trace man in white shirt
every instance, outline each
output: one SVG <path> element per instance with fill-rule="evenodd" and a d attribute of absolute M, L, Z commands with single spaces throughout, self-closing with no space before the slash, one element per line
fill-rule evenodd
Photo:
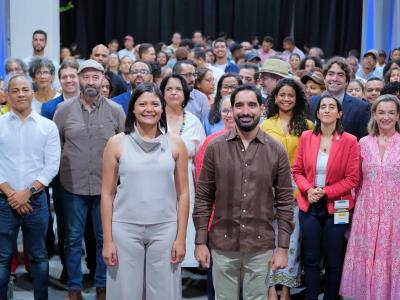
<path fill-rule="evenodd" d="M 0 160 L 1 164 L 0 173 L 0 299 L 5 299 L 10 275 L 10 266 L 19 230 L 22 226 L 23 237 L 30 261 L 34 291 L 34 299 L 48 299 L 48 276 L 49 268 L 46 250 L 46 241 L 49 213 L 44 189 L 58 172 L 60 160 L 60 139 L 56 125 L 51 121 L 32 111 L 31 106 L 33 91 L 29 79 L 24 75 L 11 75 L 6 90 L 11 111 L 0 117 Z"/>
<path fill-rule="evenodd" d="M 134 61 L 136 60 L 136 56 L 134 46 L 134 40 L 133 36 L 130 35 L 126 35 L 124 39 L 124 44 L 125 48 L 118 51 L 118 55 L 121 60 L 124 56 L 128 56 Z"/>

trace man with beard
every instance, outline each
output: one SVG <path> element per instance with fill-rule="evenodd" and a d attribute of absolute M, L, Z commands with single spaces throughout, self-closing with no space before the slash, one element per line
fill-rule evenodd
<path fill-rule="evenodd" d="M 96 61 L 102 65 L 105 71 L 105 75 L 106 75 L 110 78 L 113 92 L 112 96 L 116 96 L 126 92 L 126 86 L 122 78 L 118 75 L 109 70 L 108 69 L 109 58 L 110 52 L 108 48 L 104 45 L 101 44 L 97 45 L 92 49 L 91 58 L 92 59 Z"/>
<path fill-rule="evenodd" d="M 185 79 L 188 84 L 190 91 L 190 98 L 185 108 L 188 111 L 192 113 L 202 122 L 208 117 L 209 111 L 209 106 L 207 96 L 198 90 L 194 88 L 195 80 L 197 75 L 195 66 L 192 60 L 183 60 L 182 61 L 178 61 L 175 65 L 173 69 L 173 73 L 179 74 Z"/>
<path fill-rule="evenodd" d="M 61 141 L 60 183 L 63 189 L 63 206 L 65 225 L 65 259 L 67 268 L 69 293 L 70 300 L 82 299 L 82 281 L 81 258 L 82 241 L 84 233 L 87 211 L 91 209 L 93 221 L 93 228 L 96 240 L 96 261 L 95 282 L 97 299 L 105 299 L 106 275 L 106 267 L 102 257 L 102 231 L 100 215 L 100 199 L 102 179 L 102 156 L 105 145 L 110 137 L 124 130 L 125 115 L 121 106 L 106 98 L 101 95 L 101 86 L 104 75 L 104 67 L 94 60 L 87 60 L 80 67 L 78 71 L 81 94 L 77 98 L 60 103 L 53 119 L 59 130 Z"/>
<path fill-rule="evenodd" d="M 235 73 L 239 73 L 239 68 L 237 66 L 233 61 L 228 59 L 228 45 L 226 40 L 222 38 L 219 38 L 214 41 L 213 48 L 213 52 L 216 58 L 216 60 L 214 66 L 220 69 L 225 73 L 231 72 Z"/>
<path fill-rule="evenodd" d="M 136 86 L 142 83 L 149 82 L 153 81 L 152 69 L 149 63 L 145 61 L 141 60 L 137 60 L 131 64 L 129 71 L 129 78 L 131 86 L 131 90 L 111 99 L 122 106 L 126 115 L 128 112 L 128 107 L 132 93 Z"/>
<path fill-rule="evenodd" d="M 294 201 L 289 161 L 285 149 L 271 137 L 259 129 L 258 125 L 262 112 L 261 102 L 263 98 L 255 86 L 245 84 L 237 88 L 231 95 L 231 101 L 236 127 L 211 141 L 206 149 L 201 173 L 198 182 L 193 214 L 193 219 L 196 229 L 196 241 L 195 255 L 202 267 L 208 268 L 210 264 L 210 253 L 206 244 L 210 245 L 213 262 L 213 279 L 217 299 L 239 299 L 240 286 L 243 288 L 243 299 L 267 299 L 268 291 L 269 265 L 274 270 L 286 267 L 288 263 L 288 251 L 290 236 L 293 229 L 293 205 Z M 272 223 L 276 218 L 278 225 L 278 247 L 275 251 L 275 236 Z M 210 232 L 208 232 L 208 223 L 214 206 L 214 217 Z"/>

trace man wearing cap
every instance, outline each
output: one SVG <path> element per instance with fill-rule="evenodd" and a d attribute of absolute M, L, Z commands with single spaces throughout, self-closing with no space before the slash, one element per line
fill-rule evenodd
<path fill-rule="evenodd" d="M 367 127 L 370 117 L 370 111 L 367 103 L 359 99 L 346 94 L 346 88 L 350 80 L 351 70 L 345 58 L 341 57 L 332 57 L 326 64 L 323 71 L 326 88 L 328 93 L 335 98 L 341 103 L 343 124 L 345 131 L 355 136 L 359 139 L 367 135 L 368 134 Z M 315 119 L 317 106 L 320 100 L 320 96 L 310 97 L 309 103 L 310 105 L 310 113 L 309 117 L 313 122 Z"/>
<path fill-rule="evenodd" d="M 287 62 L 279 59 L 271 58 L 272 59 L 267 59 L 263 65 L 260 70 L 260 75 L 259 82 L 262 88 L 262 92 L 263 96 L 267 98 L 270 95 L 280 79 L 289 77 L 288 73 L 289 67 Z"/>
<path fill-rule="evenodd" d="M 258 55 L 261 60 L 261 63 L 263 63 L 268 59 L 276 55 L 276 51 L 272 49 L 274 42 L 273 38 L 269 36 L 265 36 L 263 39 L 262 44 L 260 49 L 258 49 Z"/>
<path fill-rule="evenodd" d="M 123 56 L 128 56 L 134 61 L 136 60 L 136 56 L 134 46 L 134 40 L 133 36 L 129 35 L 126 35 L 124 38 L 124 46 L 125 48 L 118 51 L 118 55 L 121 60 Z"/>
<path fill-rule="evenodd" d="M 305 94 L 307 98 L 309 98 L 313 96 L 320 96 L 322 92 L 326 89 L 325 87 L 323 75 L 319 68 L 314 68 L 308 73 L 307 73 L 301 77 L 301 81 L 305 86 Z"/>
<path fill-rule="evenodd" d="M 356 78 L 360 79 L 367 80 L 374 77 L 382 78 L 382 74 L 376 69 L 376 66 L 378 58 L 378 53 L 377 51 L 372 49 L 367 52 L 363 55 L 363 60 L 362 58 L 361 66 L 356 73 Z"/>
<path fill-rule="evenodd" d="M 96 61 L 102 65 L 105 71 L 105 75 L 106 75 L 110 78 L 113 92 L 113 96 L 116 96 L 125 92 L 126 92 L 126 86 L 122 78 L 118 75 L 109 70 L 108 69 L 110 51 L 109 50 L 105 45 L 101 44 L 100 44 L 98 45 L 97 45 L 92 49 L 91 58 L 92 59 Z"/>
<path fill-rule="evenodd" d="M 214 41 L 213 48 L 213 52 L 216 58 L 216 60 L 214 66 L 222 70 L 223 72 L 227 73 L 229 72 L 236 73 L 240 72 L 236 64 L 232 61 L 228 59 L 227 54 L 228 50 L 228 46 L 226 40 L 222 38 L 219 38 Z"/>
<path fill-rule="evenodd" d="M 245 55 L 245 62 L 252 63 L 256 64 L 257 66 L 261 61 L 261 59 L 257 51 L 258 50 L 250 50 L 252 51 L 248 51 Z"/>
<path fill-rule="evenodd" d="M 90 59 L 82 63 L 78 71 L 81 94 L 77 98 L 63 102 L 59 105 L 53 119 L 57 126 L 60 134 L 61 144 L 60 182 L 63 189 L 63 207 L 65 219 L 65 258 L 68 274 L 69 300 L 81 299 L 82 281 L 81 258 L 82 241 L 84 233 L 87 211 L 91 209 L 96 242 L 96 263 L 95 282 L 97 299 L 105 299 L 106 273 L 106 267 L 102 258 L 102 231 L 100 215 L 100 199 L 102 179 L 102 156 L 106 141 L 112 136 L 124 130 L 125 115 L 121 106 L 101 95 L 101 86 L 104 75 L 104 67 L 94 60 Z"/>

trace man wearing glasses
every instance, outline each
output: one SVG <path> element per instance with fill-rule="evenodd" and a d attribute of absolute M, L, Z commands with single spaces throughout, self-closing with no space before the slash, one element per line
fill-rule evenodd
<path fill-rule="evenodd" d="M 289 66 L 287 62 L 279 59 L 271 58 L 272 59 L 267 59 L 261 68 L 259 74 L 259 83 L 262 88 L 262 95 L 267 98 L 267 101 L 273 90 L 276 86 L 278 81 L 283 78 L 288 78 L 288 72 Z"/>
<path fill-rule="evenodd" d="M 175 65 L 173 69 L 173 73 L 179 74 L 185 79 L 188 84 L 190 91 L 190 98 L 185 108 L 188 111 L 194 114 L 202 123 L 208 116 L 209 110 L 209 106 L 207 96 L 198 90 L 194 88 L 195 80 L 197 75 L 194 63 L 190 60 L 185 60 L 181 61 L 178 61 Z"/>
<path fill-rule="evenodd" d="M 143 83 L 152 82 L 153 80 L 152 69 L 149 63 L 145 61 L 141 60 L 137 60 L 132 63 L 129 69 L 129 78 L 131 86 L 130 90 L 111 99 L 122 106 L 126 115 L 128 112 L 128 107 L 132 92 L 139 84 Z"/>

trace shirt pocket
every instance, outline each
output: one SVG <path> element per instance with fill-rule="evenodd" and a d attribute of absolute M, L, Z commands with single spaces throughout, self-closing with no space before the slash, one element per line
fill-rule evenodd
<path fill-rule="evenodd" d="M 98 131 L 97 137 L 104 142 L 107 142 L 109 138 L 116 134 L 117 133 L 116 124 L 113 120 L 106 120 L 97 125 L 97 126 L 96 130 Z"/>

